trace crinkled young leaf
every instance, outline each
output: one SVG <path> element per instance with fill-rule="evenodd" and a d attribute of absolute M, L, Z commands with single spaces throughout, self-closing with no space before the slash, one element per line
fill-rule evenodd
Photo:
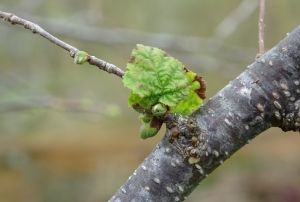
<path fill-rule="evenodd" d="M 127 70 L 123 78 L 124 85 L 130 89 L 131 93 L 129 97 L 129 105 L 138 105 L 147 109 L 151 109 L 152 106 L 158 103 L 161 103 L 169 107 L 171 112 L 186 115 L 190 114 L 202 104 L 202 99 L 194 91 L 200 88 L 199 82 L 195 81 L 196 74 L 190 71 L 186 71 L 183 64 L 179 61 L 172 57 L 167 55 L 165 52 L 157 48 L 142 45 L 138 45 L 132 52 L 131 60 L 127 65 Z"/>
<path fill-rule="evenodd" d="M 172 108 L 172 112 L 177 113 L 184 115 L 189 115 L 195 111 L 198 107 L 199 106 L 203 104 L 203 101 L 199 97 L 194 91 L 190 91 L 190 93 L 185 99 L 180 102 L 174 107 Z"/>

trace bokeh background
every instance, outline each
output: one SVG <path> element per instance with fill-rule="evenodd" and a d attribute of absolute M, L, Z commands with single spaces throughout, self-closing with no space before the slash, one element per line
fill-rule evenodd
<path fill-rule="evenodd" d="M 67 53 L 46 40 L 19 27 L 10 25 L 1 21 L 0 28 L 0 202 L 92 202 L 108 200 L 153 148 L 163 134 L 151 139 L 143 141 L 138 137 L 139 125 L 136 112 L 128 108 L 127 103 L 128 90 L 123 87 L 120 79 L 88 65 L 79 66 L 74 64 Z M 138 43 L 159 47 L 165 50 L 205 77 L 208 83 L 208 97 L 213 95 L 254 61 L 257 51 L 257 28 L 258 2 L 254 0 L 230 0 L 226 1 L 212 0 L 169 0 L 165 1 L 153 0 L 85 0 L 1 0 L 0 5 L 1 10 L 12 12 L 38 23 L 53 34 L 83 50 L 121 67 L 125 66 L 132 49 Z M 298 133 L 284 133 L 278 129 L 270 129 L 239 151 L 199 185 L 186 201 L 225 202 L 291 202 L 300 201 L 300 138 Z M 271 48 L 300 22 L 300 2 L 296 0 L 267 1 L 266 22 L 266 47 Z"/>

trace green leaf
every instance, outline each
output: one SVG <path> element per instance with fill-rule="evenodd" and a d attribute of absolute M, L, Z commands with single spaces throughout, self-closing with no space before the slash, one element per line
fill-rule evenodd
<path fill-rule="evenodd" d="M 144 139 L 155 136 L 157 134 L 159 130 L 156 128 L 150 126 L 150 123 L 143 123 L 140 129 L 140 135 L 142 139 Z"/>
<path fill-rule="evenodd" d="M 198 95 L 196 91 L 200 89 L 200 84 L 197 80 L 196 73 L 193 72 L 186 69 L 182 63 L 174 58 L 166 54 L 163 50 L 156 48 L 138 44 L 136 48 L 132 51 L 131 59 L 127 65 L 126 71 L 123 77 L 123 85 L 131 90 L 129 97 L 128 103 L 136 109 L 139 108 L 144 108 L 138 112 L 147 113 L 154 117 L 161 117 L 168 111 L 184 115 L 189 115 L 204 103 Z M 149 126 L 147 128 L 147 123 L 144 123 L 141 130 L 142 137 L 150 136 L 157 133 L 154 129 Z"/>
<path fill-rule="evenodd" d="M 172 108 L 172 112 L 184 115 L 189 115 L 194 112 L 197 108 L 203 104 L 203 100 L 200 98 L 199 97 L 194 91 L 190 91 L 190 94 L 183 100 L 176 105 L 176 106 Z"/>
<path fill-rule="evenodd" d="M 159 103 L 169 106 L 171 112 L 187 115 L 191 113 L 202 104 L 202 101 L 195 92 L 200 86 L 199 82 L 195 81 L 196 74 L 190 71 L 186 71 L 183 64 L 179 61 L 172 57 L 167 55 L 164 51 L 157 48 L 146 46 L 139 44 L 132 52 L 131 60 L 127 65 L 127 70 L 123 78 L 124 85 L 132 91 L 129 97 L 129 105 L 133 105 L 137 104 L 147 109 L 151 109 L 151 107 Z"/>
<path fill-rule="evenodd" d="M 82 64 L 86 62 L 88 60 L 89 56 L 87 52 L 83 51 L 77 51 L 74 57 L 74 63 L 77 64 Z"/>

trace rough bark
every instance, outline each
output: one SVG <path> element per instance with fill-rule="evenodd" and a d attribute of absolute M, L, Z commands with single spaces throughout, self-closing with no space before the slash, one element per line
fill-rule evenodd
<path fill-rule="evenodd" d="M 167 130 L 165 136 L 152 152 L 136 170 L 110 200 L 116 202 L 137 201 L 183 201 L 204 178 L 235 152 L 263 131 L 271 127 L 279 127 L 286 131 L 290 130 L 299 131 L 300 125 L 300 114 L 299 110 L 300 100 L 300 83 L 299 76 L 300 54 L 300 27 L 298 27 L 277 45 L 254 62 L 240 75 L 219 92 L 190 117 L 170 116 L 167 125 Z"/>

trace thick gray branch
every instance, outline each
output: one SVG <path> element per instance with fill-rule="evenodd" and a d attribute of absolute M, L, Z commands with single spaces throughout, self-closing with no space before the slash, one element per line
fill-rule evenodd
<path fill-rule="evenodd" d="M 110 200 L 116 202 L 137 201 L 183 201 L 204 178 L 234 153 L 263 131 L 273 126 L 280 127 L 285 131 L 290 130 L 299 131 L 300 125 L 300 115 L 299 111 L 300 101 L 300 82 L 299 78 L 300 58 L 300 28 L 298 27 L 282 41 L 252 64 L 240 75 L 212 98 L 190 117 L 169 117 L 166 135 L 153 151 L 135 171 Z"/>
<path fill-rule="evenodd" d="M 0 18 L 4 19 L 6 21 L 10 22 L 11 24 L 15 24 L 20 25 L 27 29 L 32 31 L 33 33 L 37 33 L 51 42 L 64 49 L 68 51 L 69 52 L 71 57 L 74 57 L 75 55 L 79 50 L 75 47 L 74 47 L 67 43 L 55 37 L 49 33 L 44 29 L 38 25 L 32 22 L 19 17 L 11 13 L 4 12 L 0 11 Z M 114 74 L 120 77 L 122 77 L 124 73 L 121 69 L 114 65 L 98 58 L 94 56 L 90 56 L 88 60 L 89 64 L 97 66 L 98 68 L 107 72 L 110 73 Z"/>

